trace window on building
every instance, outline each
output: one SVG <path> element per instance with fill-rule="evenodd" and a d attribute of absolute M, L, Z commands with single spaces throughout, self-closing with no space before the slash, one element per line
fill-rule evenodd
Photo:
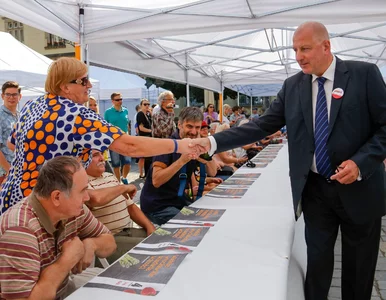
<path fill-rule="evenodd" d="M 58 36 L 48 33 L 47 32 L 45 36 L 46 40 L 46 49 L 65 48 L 66 48 L 67 41 L 64 39 Z"/>
<path fill-rule="evenodd" d="M 21 42 L 24 42 L 24 36 L 23 23 L 13 21 L 13 20 L 6 19 L 5 22 L 5 27 L 10 34 L 14 37 Z"/>

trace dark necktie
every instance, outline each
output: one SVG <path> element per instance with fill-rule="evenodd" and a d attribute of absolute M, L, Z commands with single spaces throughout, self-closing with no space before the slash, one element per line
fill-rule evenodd
<path fill-rule="evenodd" d="M 327 151 L 327 145 L 326 145 L 328 133 L 328 114 L 326 96 L 325 92 L 324 85 L 326 78 L 322 77 L 317 77 L 318 85 L 318 91 L 316 104 L 315 121 L 315 150 L 316 166 L 318 173 L 328 179 L 333 173 L 331 169 L 330 160 Z"/>

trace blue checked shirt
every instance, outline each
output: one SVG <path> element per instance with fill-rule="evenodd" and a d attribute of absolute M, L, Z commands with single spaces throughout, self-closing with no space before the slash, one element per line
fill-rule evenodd
<path fill-rule="evenodd" d="M 15 116 L 10 110 L 3 105 L 0 108 L 0 133 L 1 131 L 0 138 L 0 151 L 2 152 L 9 164 L 11 164 L 14 158 L 14 152 L 10 150 L 7 146 L 7 141 L 11 133 L 15 123 L 17 122 L 19 114 L 19 112 L 17 112 Z M 0 168 L 0 176 L 4 176 L 7 172 L 1 167 Z"/>

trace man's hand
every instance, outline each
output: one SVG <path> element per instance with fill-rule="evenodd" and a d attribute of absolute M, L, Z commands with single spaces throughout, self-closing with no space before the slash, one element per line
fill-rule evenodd
<path fill-rule="evenodd" d="M 65 265 L 69 265 L 71 269 L 72 268 L 81 260 L 84 255 L 85 252 L 83 244 L 79 237 L 76 237 L 63 243 L 61 257 L 60 255 L 60 260 L 62 260 Z"/>
<path fill-rule="evenodd" d="M 211 183 L 219 184 L 223 182 L 223 179 L 214 177 L 208 177 L 207 176 L 206 181 L 208 184 Z"/>
<path fill-rule="evenodd" d="M 135 185 L 131 184 L 129 184 L 128 186 L 127 184 L 127 189 L 126 193 L 128 194 L 131 199 L 133 199 L 135 196 L 137 192 L 137 189 Z"/>
<path fill-rule="evenodd" d="M 210 142 L 208 138 L 197 138 L 190 140 L 190 142 L 189 147 L 194 148 L 196 149 L 199 154 L 206 153 L 210 151 L 211 146 Z"/>
<path fill-rule="evenodd" d="M 248 157 L 246 156 L 245 156 L 238 158 L 237 161 L 238 164 L 244 164 L 248 159 Z"/>
<path fill-rule="evenodd" d="M 190 154 L 182 154 L 180 158 L 179 159 L 183 164 L 184 165 L 190 161 L 190 160 L 194 159 L 192 155 Z"/>
<path fill-rule="evenodd" d="M 154 225 L 152 223 L 151 226 L 150 226 L 146 229 L 147 235 L 148 236 L 152 234 L 156 229 Z"/>
<path fill-rule="evenodd" d="M 329 179 L 333 180 L 337 180 L 339 183 L 344 184 L 350 184 L 357 180 L 359 173 L 359 169 L 355 162 L 351 160 L 347 160 L 343 162 L 337 167 L 336 173 Z"/>
<path fill-rule="evenodd" d="M 92 239 L 91 238 L 87 238 L 82 241 L 84 249 L 84 254 L 80 261 L 76 264 L 72 270 L 73 275 L 74 274 L 78 274 L 89 267 L 92 263 L 94 261 L 95 255 L 95 251 L 96 247 Z"/>

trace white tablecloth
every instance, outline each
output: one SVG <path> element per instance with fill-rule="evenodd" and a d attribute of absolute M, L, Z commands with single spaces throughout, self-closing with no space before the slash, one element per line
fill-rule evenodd
<path fill-rule="evenodd" d="M 299 300 L 303 299 L 304 242 L 302 235 L 297 233 L 296 239 L 297 243 L 293 245 L 295 226 L 288 169 L 288 154 L 287 147 L 285 144 L 273 162 L 264 168 L 241 168 L 237 173 L 262 173 L 241 199 L 224 199 L 205 197 L 194 203 L 194 207 L 226 209 L 225 213 L 214 227 L 210 229 L 198 247 L 183 261 L 167 284 L 156 297 L 157 300 L 171 300 L 216 299 L 229 300 L 240 299 L 283 300 L 287 299 Z M 143 299 L 144 296 L 129 294 L 117 291 L 92 288 L 80 288 L 67 299 L 83 299 L 103 300 L 108 299 Z M 298 221 L 299 233 L 303 230 L 302 223 Z M 290 265 L 291 252 L 294 246 L 294 251 Z M 287 291 L 287 280 L 290 284 Z"/>

